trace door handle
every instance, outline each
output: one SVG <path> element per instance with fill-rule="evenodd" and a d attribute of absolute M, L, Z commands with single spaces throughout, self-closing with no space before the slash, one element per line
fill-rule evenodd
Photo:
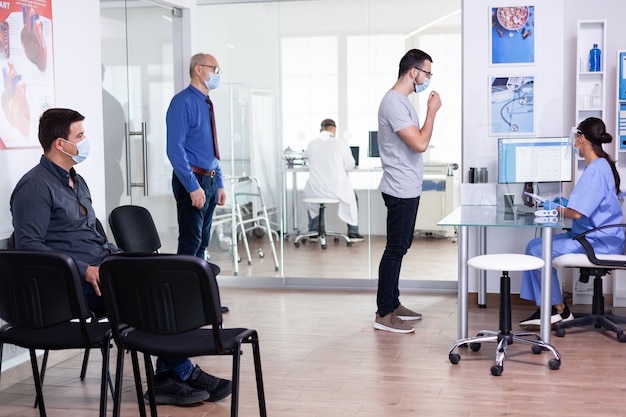
<path fill-rule="evenodd" d="M 141 131 L 131 131 L 128 123 L 125 123 L 126 141 L 126 157 L 127 179 L 127 196 L 131 196 L 131 189 L 134 187 L 143 188 L 143 196 L 149 196 L 148 180 L 147 133 L 147 122 L 141 122 Z M 130 140 L 132 136 L 140 136 L 141 138 L 142 159 L 143 171 L 143 182 L 132 182 L 131 173 L 131 167 Z"/>

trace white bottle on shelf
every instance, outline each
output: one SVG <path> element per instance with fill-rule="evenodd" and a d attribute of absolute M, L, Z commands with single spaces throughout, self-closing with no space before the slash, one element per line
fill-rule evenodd
<path fill-rule="evenodd" d="M 602 108 L 602 91 L 599 83 L 596 83 L 592 91 L 591 105 L 593 109 L 598 109 Z"/>

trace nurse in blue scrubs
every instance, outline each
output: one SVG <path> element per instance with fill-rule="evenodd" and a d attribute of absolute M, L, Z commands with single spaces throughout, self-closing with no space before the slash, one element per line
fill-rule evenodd
<path fill-rule="evenodd" d="M 577 128 L 574 139 L 574 148 L 585 161 L 586 167 L 572 192 L 568 201 L 563 201 L 567 207 L 560 205 L 557 209 L 563 217 L 573 218 L 571 231 L 553 236 L 552 253 L 553 258 L 569 253 L 585 253 L 581 244 L 572 237 L 591 229 L 606 225 L 622 223 L 623 216 L 621 205 L 618 199 L 620 192 L 620 178 L 615 163 L 603 149 L 602 144 L 612 142 L 612 137 L 607 131 L 604 123 L 600 118 L 590 117 L 581 122 Z M 586 237 L 597 254 L 624 254 L 624 233 L 621 227 L 603 229 L 589 234 Z M 551 324 L 574 319 L 568 307 L 564 302 L 556 269 L 553 268 L 551 285 L 552 303 Z M 534 300 L 537 306 L 541 307 L 541 269 L 523 272 L 520 296 L 523 299 Z M 542 258 L 542 247 L 541 238 L 535 238 L 528 243 L 525 254 Z M 533 315 L 519 323 L 520 327 L 531 329 L 540 327 L 540 308 Z"/>

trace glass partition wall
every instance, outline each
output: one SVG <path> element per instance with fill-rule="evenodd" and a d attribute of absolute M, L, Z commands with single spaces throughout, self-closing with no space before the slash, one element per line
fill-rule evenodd
<path fill-rule="evenodd" d="M 434 76 L 430 86 L 441 94 L 444 105 L 438 116 L 431 146 L 424 159 L 442 171 L 446 184 L 460 181 L 460 171 L 448 167 L 461 161 L 461 114 L 460 110 L 461 48 L 461 0 L 445 0 L 432 7 L 410 0 L 331 0 L 252 2 L 198 0 L 194 38 L 198 52 L 208 52 L 216 57 L 222 70 L 222 84 L 210 94 L 215 105 L 223 172 L 227 177 L 227 205 L 218 210 L 209 254 L 211 261 L 220 265 L 223 277 L 233 275 L 227 282 L 257 285 L 321 286 L 351 288 L 376 286 L 380 256 L 384 250 L 386 211 L 377 187 L 382 175 L 379 158 L 368 156 L 369 132 L 377 130 L 377 109 L 381 98 L 397 79 L 398 61 L 409 48 L 421 48 L 432 55 Z M 342 241 L 335 245 L 331 239 L 325 251 L 312 241 L 295 248 L 294 239 L 298 231 L 307 231 L 307 214 L 302 202 L 302 192 L 308 176 L 306 166 L 288 170 L 284 152 L 287 148 L 299 154 L 319 135 L 321 119 L 332 118 L 337 122 L 337 136 L 359 149 L 359 167 L 348 174 L 359 201 L 359 229 L 365 240 L 349 247 Z M 416 232 L 417 238 L 404 261 L 401 280 L 406 288 L 445 289 L 456 288 L 456 245 L 452 244 L 454 231 L 445 231 L 442 235 L 428 228 Z M 241 229 L 232 228 L 236 202 L 244 218 L 259 217 L 267 209 L 277 258 L 275 263 L 267 231 L 249 222 L 244 238 Z M 330 205 L 326 215 L 327 229 L 345 232 L 347 227 L 336 216 L 336 206 Z M 263 201 L 254 196 L 250 185 L 240 188 L 241 178 L 257 177 Z M 421 120 L 425 117 L 425 99 L 411 95 Z M 447 199 L 434 194 L 435 219 Z M 426 195 L 419 214 L 433 203 Z M 249 246 L 250 258 L 244 248 L 246 241 Z M 166 248 L 176 245 L 164 242 Z"/>

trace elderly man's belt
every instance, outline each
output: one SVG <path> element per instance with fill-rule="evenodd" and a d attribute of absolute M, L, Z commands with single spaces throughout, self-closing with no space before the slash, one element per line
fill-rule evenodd
<path fill-rule="evenodd" d="M 191 170 L 195 173 L 196 173 L 210 177 L 215 177 L 216 173 L 216 170 L 207 170 L 193 166 L 191 166 Z"/>

